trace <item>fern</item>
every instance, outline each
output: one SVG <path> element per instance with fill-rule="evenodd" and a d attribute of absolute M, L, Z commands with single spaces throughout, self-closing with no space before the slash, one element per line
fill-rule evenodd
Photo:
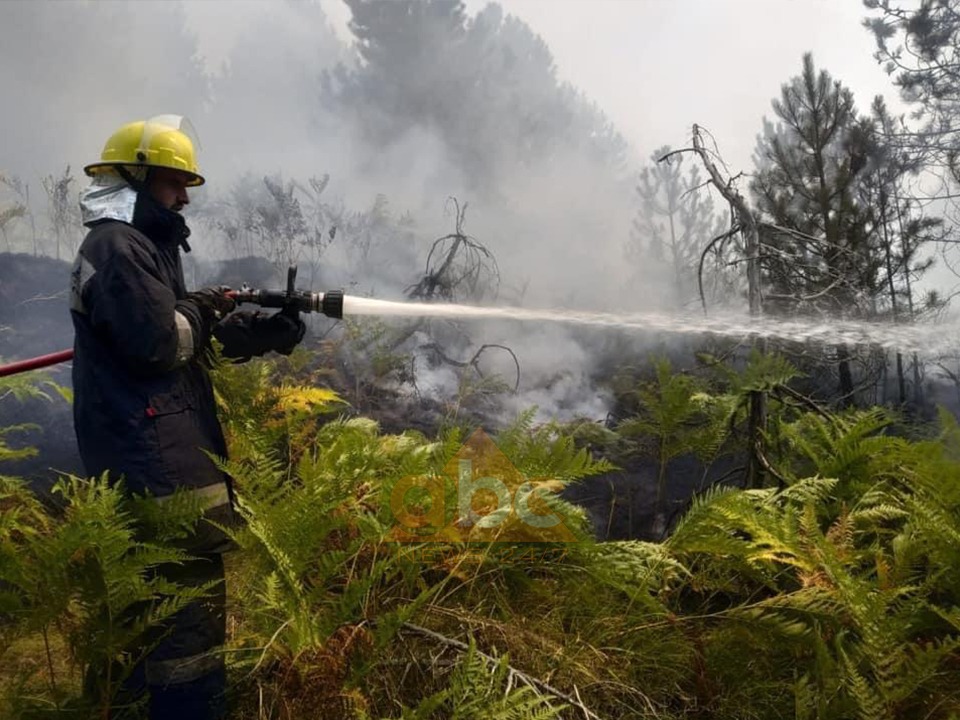
<path fill-rule="evenodd" d="M 734 394 L 742 396 L 752 392 L 768 392 L 780 386 L 786 385 L 792 380 L 800 375 L 799 371 L 782 355 L 761 353 L 758 349 L 753 349 L 746 367 L 741 374 L 730 373 L 729 377 Z"/>
<path fill-rule="evenodd" d="M 41 399 L 49 402 L 54 400 L 51 392 L 68 402 L 72 401 L 72 391 L 48 379 L 44 373 L 35 373 L 13 375 L 0 378 L 0 403 L 9 398 L 21 402 L 30 399 Z M 7 437 L 14 434 L 40 430 L 40 427 L 32 423 L 19 423 L 0 428 L 0 462 L 18 460 L 36 456 L 37 450 L 29 445 L 17 448 L 9 446 Z"/>
<path fill-rule="evenodd" d="M 230 531 L 247 556 L 247 587 L 240 588 L 248 599 L 249 622 L 291 654 L 320 645 L 341 625 L 364 619 L 370 590 L 394 571 L 395 557 L 373 551 L 390 530 L 376 507 L 381 484 L 386 478 L 423 471 L 430 465 L 432 448 L 413 436 L 379 436 L 375 424 L 359 419 L 329 422 L 320 429 L 313 448 L 305 449 L 292 472 L 270 452 L 226 463 L 223 468 L 235 477 L 238 490 L 238 509 L 246 521 L 245 527 Z M 253 439 L 250 446 L 262 445 L 262 439 Z"/>
<path fill-rule="evenodd" d="M 154 571 L 161 566 L 186 560 L 186 554 L 174 548 L 136 540 L 138 529 L 121 487 L 108 482 L 105 476 L 91 481 L 68 476 L 57 483 L 53 490 L 63 498 L 65 514 L 54 523 L 40 515 L 39 506 L 27 500 L 21 505 L 17 530 L 0 536 L 0 583 L 4 588 L 4 611 L 15 620 L 19 634 L 40 633 L 44 637 L 50 672 L 48 679 L 55 699 L 62 695 L 52 671 L 53 665 L 48 638 L 55 631 L 66 640 L 72 662 L 83 673 L 99 679 L 93 698 L 100 714 L 106 713 L 124 676 L 142 656 L 130 656 L 129 648 L 140 645 L 143 653 L 151 648 L 140 643 L 147 632 L 191 602 L 206 595 L 210 587 L 184 588 L 162 578 Z"/>
<path fill-rule="evenodd" d="M 809 463 L 801 472 L 812 473 L 849 480 L 870 475 L 878 458 L 884 460 L 896 454 L 896 446 L 903 442 L 899 439 L 880 434 L 893 420 L 882 408 L 869 411 L 851 411 L 847 415 L 828 420 L 814 413 L 806 414 L 794 423 L 782 426 L 784 441 L 803 459 Z"/>
<path fill-rule="evenodd" d="M 608 472 L 615 468 L 607 461 L 594 459 L 588 451 L 577 447 L 574 436 L 570 429 L 556 423 L 549 423 L 536 428 L 532 427 L 533 410 L 519 416 L 514 423 L 497 433 L 495 443 L 499 449 L 521 473 L 528 477 L 549 478 L 564 484 L 587 477 Z"/>
<path fill-rule="evenodd" d="M 708 392 L 705 383 L 692 375 L 673 373 L 669 360 L 661 359 L 655 363 L 656 381 L 642 383 L 635 391 L 639 409 L 638 414 L 620 423 L 617 432 L 633 442 L 637 454 L 653 457 L 658 465 L 656 509 L 661 514 L 664 509 L 669 463 L 676 458 L 689 454 L 711 463 L 720 452 L 729 435 L 730 428 L 742 404 L 740 399 L 731 395 L 714 395 Z"/>

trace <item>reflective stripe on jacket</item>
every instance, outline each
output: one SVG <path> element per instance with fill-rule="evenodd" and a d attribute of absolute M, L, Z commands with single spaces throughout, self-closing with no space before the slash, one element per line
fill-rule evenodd
<path fill-rule="evenodd" d="M 74 418 L 80 453 L 87 473 L 92 476 L 108 471 L 113 478 L 123 475 L 126 488 L 133 493 L 165 497 L 180 488 L 229 499 L 230 481 L 206 453 L 226 457 L 226 444 L 217 416 L 211 380 L 202 358 L 207 342 L 197 306 L 187 299 L 179 251 L 180 238 L 149 237 L 127 222 L 104 220 L 93 224 L 78 253 L 71 279 L 71 313 L 75 329 L 75 353 L 73 366 Z M 216 552 L 227 548 L 221 533 L 216 540 L 205 529 L 196 552 Z M 218 521 L 229 520 L 229 504 L 213 514 Z"/>

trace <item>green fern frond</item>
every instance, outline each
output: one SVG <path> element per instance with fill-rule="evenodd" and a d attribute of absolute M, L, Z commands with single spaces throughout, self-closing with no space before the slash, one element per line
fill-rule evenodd
<path fill-rule="evenodd" d="M 565 483 L 613 470 L 614 466 L 605 460 L 595 460 L 586 449 L 578 448 L 573 434 L 570 429 L 556 423 L 550 423 L 536 428 L 532 428 L 532 410 L 521 414 L 511 426 L 496 434 L 494 441 L 499 449 L 524 476 L 532 478 L 551 478 Z"/>
<path fill-rule="evenodd" d="M 783 356 L 775 354 L 766 354 L 753 349 L 747 366 L 742 374 L 733 376 L 733 383 L 736 394 L 745 395 L 751 392 L 767 392 L 776 387 L 787 384 L 800 375 L 799 371 Z"/>
<path fill-rule="evenodd" d="M 782 490 L 775 496 L 770 496 L 801 506 L 810 504 L 817 505 L 830 499 L 838 484 L 838 479 L 815 476 L 803 479 L 788 486 Z"/>
<path fill-rule="evenodd" d="M 841 652 L 841 667 L 843 671 L 843 682 L 849 696 L 855 701 L 857 716 L 860 720 L 887 720 L 890 715 L 886 704 L 875 688 L 860 672 L 853 661 L 845 653 Z"/>

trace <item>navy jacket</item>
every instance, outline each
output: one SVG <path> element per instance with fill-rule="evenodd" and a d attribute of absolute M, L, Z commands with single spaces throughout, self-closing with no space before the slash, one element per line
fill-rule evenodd
<path fill-rule="evenodd" d="M 187 298 L 179 250 L 189 232 L 177 214 L 157 210 L 135 213 L 132 224 L 110 219 L 94 223 L 78 251 L 71 278 L 71 313 L 75 329 L 75 353 L 73 365 L 74 417 L 81 458 L 90 477 L 108 471 L 113 479 L 122 476 L 128 492 L 164 497 L 181 487 L 207 495 L 211 509 L 231 496 L 230 480 L 206 454 L 226 457 L 226 444 L 217 416 L 211 381 L 203 357 L 209 343 L 197 304 Z M 197 551 L 218 551 L 206 541 Z M 216 512 L 217 520 L 224 520 L 224 512 Z"/>

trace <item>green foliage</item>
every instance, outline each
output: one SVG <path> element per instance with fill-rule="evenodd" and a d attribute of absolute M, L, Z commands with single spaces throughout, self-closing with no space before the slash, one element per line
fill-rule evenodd
<path fill-rule="evenodd" d="M 341 624 L 363 620 L 371 588 L 391 571 L 391 556 L 370 555 L 370 546 L 378 543 L 387 532 L 371 506 L 379 477 L 391 471 L 406 472 L 421 464 L 423 455 L 412 437 L 380 438 L 365 420 L 327 423 L 317 440 L 324 444 L 303 454 L 291 478 L 285 466 L 267 454 L 254 463 L 231 460 L 224 468 L 235 477 L 239 490 L 238 507 L 247 524 L 231 534 L 245 552 L 251 583 L 240 590 L 248 600 L 249 622 L 294 654 L 306 648 L 319 647 Z M 362 563 L 361 571 L 342 577 L 345 565 Z"/>
<path fill-rule="evenodd" d="M 705 461 L 712 461 L 719 452 L 728 434 L 731 421 L 740 404 L 734 395 L 711 395 L 704 380 L 692 375 L 673 372 L 669 360 L 662 358 L 655 362 L 655 380 L 642 383 L 634 390 L 639 408 L 638 414 L 622 422 L 617 429 L 620 435 L 633 441 L 636 453 L 654 458 L 658 464 L 657 507 L 662 512 L 670 461 L 685 454 L 692 454 Z"/>
<path fill-rule="evenodd" d="M 30 423 L 21 423 L 14 425 L 0 428 L 0 462 L 7 460 L 17 460 L 35 456 L 37 452 L 36 448 L 30 447 L 13 448 L 8 445 L 7 436 L 16 433 L 35 431 L 41 429 L 36 424 Z"/>
<path fill-rule="evenodd" d="M 714 386 L 701 377 L 671 374 L 665 362 L 637 393 L 641 411 L 623 442 L 642 443 L 650 433 L 669 455 L 683 451 L 707 457 L 734 446 L 749 392 L 770 392 L 769 453 L 783 477 L 780 486 L 753 490 L 712 489 L 697 497 L 666 542 L 593 543 L 586 534 L 584 513 L 555 495 L 567 484 L 611 468 L 583 448 L 584 426 L 536 425 L 530 410 L 495 436 L 493 443 L 519 474 L 549 489 L 544 502 L 576 531 L 571 542 L 482 540 L 457 525 L 456 485 L 446 473 L 471 435 L 453 429 L 433 441 L 414 432 L 384 436 L 374 421 L 362 418 L 330 420 L 327 411 L 337 403 L 328 391 L 282 379 L 272 363 L 217 367 L 217 384 L 231 441 L 232 459 L 223 466 L 234 478 L 243 526 L 229 530 L 241 548 L 230 561 L 232 651 L 239 718 L 351 717 L 456 718 L 504 717 L 745 718 L 948 718 L 960 712 L 952 671 L 960 656 L 960 427 L 946 412 L 936 427 L 914 429 L 914 439 L 895 435 L 897 418 L 879 410 L 830 414 L 783 391 L 795 371 L 782 359 L 757 356 L 741 373 L 725 373 Z M 164 503 L 168 517 L 147 500 L 130 501 L 104 481 L 65 480 L 58 489 L 67 509 L 56 516 L 15 480 L 0 478 L 0 631 L 6 648 L 39 636 L 42 655 L 53 658 L 58 641 L 79 668 L 116 667 L 97 697 L 100 706 L 109 705 L 117 681 L 133 660 L 123 650 L 191 595 L 156 578 L 155 567 L 184 557 L 175 549 L 197 516 L 186 500 Z M 394 488 L 410 477 L 442 482 L 443 494 L 421 502 L 444 502 L 449 535 L 416 539 L 398 535 Z M 75 691 L 53 661 L 32 678 L 5 683 L 19 697 L 18 712 L 36 695 L 61 708 Z M 457 664 L 440 665 L 456 647 Z"/>
<path fill-rule="evenodd" d="M 295 380 L 282 369 L 295 370 L 301 361 L 293 353 L 292 360 L 254 359 L 245 363 L 236 364 L 223 360 L 217 353 L 212 359 L 213 366 L 212 373 L 220 420 L 230 445 L 232 457 L 256 459 L 271 449 L 280 453 L 280 459 L 295 462 L 306 440 L 314 434 L 321 418 L 338 409 L 344 404 L 334 392 Z"/>
<path fill-rule="evenodd" d="M 739 374 L 728 372 L 727 377 L 731 385 L 732 393 L 742 397 L 751 392 L 766 392 L 787 384 L 799 375 L 798 371 L 787 359 L 780 355 L 762 353 L 754 349 L 743 372 Z"/>
<path fill-rule="evenodd" d="M 168 545 L 137 540 L 138 527 L 121 486 L 109 483 L 105 476 L 91 481 L 68 476 L 59 481 L 53 491 L 62 499 L 63 513 L 54 518 L 16 482 L 4 479 L 2 497 L 5 503 L 18 502 L 9 515 L 5 513 L 0 541 L 0 616 L 10 620 L 10 639 L 39 633 L 44 640 L 50 699 L 58 705 L 70 694 L 58 683 L 50 642 L 53 633 L 64 640 L 73 670 L 91 681 L 83 700 L 105 716 L 124 677 L 151 646 L 143 641 L 149 631 L 191 601 L 203 596 L 209 588 L 183 588 L 155 573 L 159 567 L 188 559 L 186 554 Z"/>
<path fill-rule="evenodd" d="M 856 507 L 836 502 L 845 482 L 810 477 L 782 490 L 712 492 L 697 502 L 666 544 L 691 568 L 691 560 L 704 564 L 704 558 L 737 578 L 736 582 L 701 572 L 698 582 L 728 594 L 734 589 L 742 600 L 723 611 L 723 616 L 755 637 L 754 651 L 764 655 L 771 669 L 786 659 L 776 656 L 789 648 L 792 667 L 804 667 L 803 688 L 816 687 L 816 705 L 807 708 L 810 717 L 912 717 L 909 707 L 922 708 L 931 690 L 945 692 L 943 666 L 956 657 L 960 637 L 936 621 L 935 605 L 951 602 L 939 573 L 917 573 L 916 555 L 902 551 L 915 537 L 916 504 L 923 501 L 913 492 L 875 492 L 863 496 Z M 956 558 L 956 514 L 950 519 L 941 509 L 928 506 L 936 522 L 938 537 L 946 540 L 946 556 Z M 724 649 L 732 628 L 719 625 L 711 630 L 711 640 Z M 716 601 L 706 594 L 708 607 Z"/>
<path fill-rule="evenodd" d="M 341 348 L 347 363 L 355 377 L 354 402 L 361 406 L 368 385 L 393 381 L 401 383 L 413 381 L 411 356 L 397 350 L 402 341 L 398 341 L 397 333 L 377 319 L 362 318 L 342 321 L 344 332 Z"/>
<path fill-rule="evenodd" d="M 905 145 L 908 149 L 921 156 L 925 166 L 937 166 L 949 169 L 955 182 L 958 177 L 955 145 L 950 136 L 958 124 L 957 111 L 958 88 L 955 79 L 956 60 L 960 39 L 960 17 L 957 0 L 941 0 L 937 2 L 907 3 L 890 0 L 866 0 L 864 4 L 872 13 L 863 23 L 874 34 L 877 44 L 874 57 L 901 92 L 902 98 L 913 106 L 912 117 L 921 122 L 914 135 L 919 141 Z"/>
<path fill-rule="evenodd" d="M 704 383 L 694 376 L 673 372 L 669 360 L 661 359 L 655 363 L 656 381 L 641 384 L 636 391 L 641 410 L 640 414 L 621 423 L 619 430 L 623 435 L 641 440 L 650 439 L 656 446 L 650 450 L 662 465 L 683 453 L 693 453 L 708 458 L 716 451 L 719 439 L 715 424 L 711 422 L 712 412 L 718 408 L 717 399 L 706 393 Z"/>
<path fill-rule="evenodd" d="M 586 450 L 577 448 L 574 435 L 566 428 L 556 423 L 549 423 L 534 427 L 535 407 L 520 414 L 513 423 L 497 432 L 495 441 L 498 448 L 522 474 L 528 477 L 547 477 L 565 484 L 587 477 L 611 471 L 614 465 L 606 461 L 594 459 Z"/>
<path fill-rule="evenodd" d="M 382 436 L 373 422 L 361 418 L 329 421 L 319 427 L 293 463 L 285 457 L 283 440 L 274 436 L 267 424 L 252 417 L 249 422 L 231 425 L 234 445 L 231 459 L 223 468 L 236 479 L 237 503 L 246 525 L 232 532 L 244 560 L 233 585 L 242 620 L 236 640 L 240 648 L 250 648 L 236 658 L 263 678 L 277 678 L 290 670 L 305 678 L 323 675 L 327 702 L 344 702 L 346 687 L 353 693 L 391 665 L 382 665 L 403 648 L 398 633 L 406 621 L 428 617 L 443 594 L 463 608 L 484 601 L 474 590 L 474 579 L 483 574 L 499 578 L 497 585 L 527 584 L 530 571 L 542 572 L 536 560 L 563 563 L 562 547 L 541 546 L 535 555 L 522 556 L 517 543 L 396 542 L 394 536 L 397 520 L 391 501 L 393 487 L 405 477 L 438 477 L 463 444 L 463 436 L 454 429 L 432 443 L 416 433 Z M 610 468 L 576 447 L 572 435 L 559 426 L 533 427 L 531 410 L 498 435 L 495 442 L 521 473 L 548 484 L 547 505 L 585 540 L 586 526 L 584 513 L 554 495 L 564 484 Z M 475 708 L 454 690 L 434 699 L 478 716 L 488 708 L 507 713 L 541 708 L 542 702 L 525 691 L 514 691 L 502 707 L 490 697 Z M 305 699 L 287 703 L 282 685 L 274 685 L 269 704 L 280 714 L 296 715 Z M 456 486 L 444 484 L 449 511 L 456 511 Z M 259 398 L 255 381 L 246 385 L 248 394 Z M 335 690 L 327 687 L 331 678 L 341 678 Z M 377 696 L 361 704 L 383 702 Z"/>
<path fill-rule="evenodd" d="M 775 226 L 796 232 L 770 231 L 766 242 L 776 250 L 762 260 L 763 278 L 772 291 L 767 297 L 767 312 L 806 311 L 834 312 L 839 305 L 850 311 L 871 312 L 866 298 L 878 295 L 882 262 L 875 219 L 867 203 L 861 203 L 858 193 L 868 174 L 860 172 L 866 161 L 866 121 L 859 119 L 852 92 L 824 70 L 816 70 L 811 54 L 804 55 L 802 73 L 783 85 L 780 96 L 772 102 L 777 124 L 768 123 L 757 147 L 758 171 L 750 185 L 760 213 Z"/>
<path fill-rule="evenodd" d="M 795 477 L 816 474 L 831 477 L 842 478 L 847 481 L 860 480 L 870 484 L 878 477 L 885 475 L 896 467 L 891 465 L 908 444 L 901 439 L 882 434 L 892 421 L 890 414 L 882 409 L 876 408 L 868 411 L 851 411 L 839 416 L 826 416 L 810 413 L 800 416 L 795 422 L 781 424 L 781 436 L 787 447 L 787 455 L 793 458 Z M 866 489 L 861 482 L 860 490 Z"/>

